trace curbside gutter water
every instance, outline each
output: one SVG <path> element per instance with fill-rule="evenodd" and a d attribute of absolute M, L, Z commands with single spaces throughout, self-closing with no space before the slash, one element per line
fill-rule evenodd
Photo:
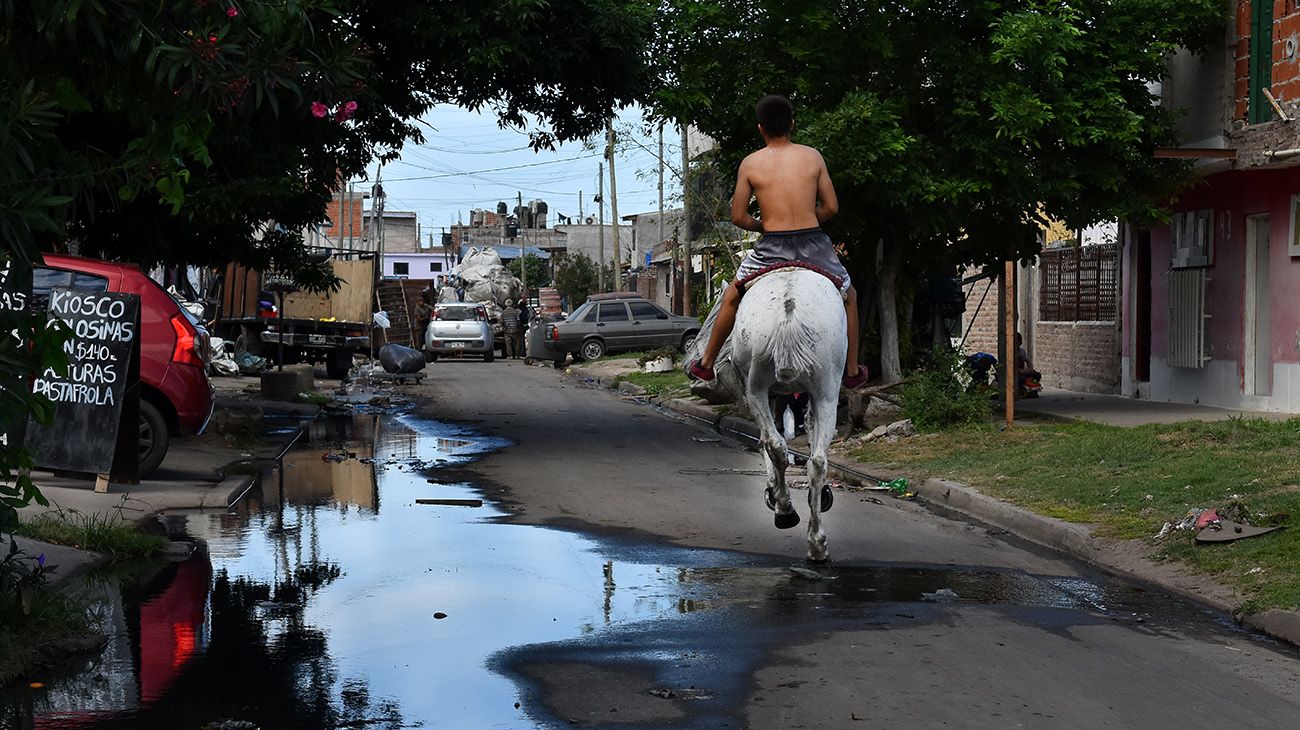
<path fill-rule="evenodd" d="M 925 507 L 936 514 L 961 515 L 1006 531 L 1018 537 L 1114 574 L 1168 591 L 1226 614 L 1244 626 L 1300 648 L 1300 611 L 1272 609 L 1252 614 L 1240 614 L 1238 596 L 1233 590 L 1212 581 L 1119 549 L 1123 541 L 1094 537 L 1089 527 L 1042 515 L 981 493 L 978 489 L 955 481 L 931 478 L 912 488 Z M 681 398 L 657 398 L 646 396 L 651 403 L 718 428 L 756 440 L 759 429 L 748 419 L 718 414 L 707 403 Z M 890 471 L 879 466 L 830 458 L 827 470 L 845 482 L 860 486 L 867 482 L 885 481 L 868 472 L 886 473 Z M 645 396 L 644 389 L 625 380 L 605 386 L 628 395 Z"/>

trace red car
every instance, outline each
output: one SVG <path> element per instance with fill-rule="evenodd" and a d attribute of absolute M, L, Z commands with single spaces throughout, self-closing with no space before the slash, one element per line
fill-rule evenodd
<path fill-rule="evenodd" d="M 44 254 L 44 264 L 33 268 L 33 299 L 37 306 L 48 299 L 50 288 L 58 286 L 133 294 L 140 296 L 141 337 L 140 476 L 145 476 L 157 468 L 167 453 L 170 436 L 199 435 L 205 428 L 214 408 L 213 389 L 206 374 L 209 333 L 197 319 L 135 265 L 64 255 Z"/>

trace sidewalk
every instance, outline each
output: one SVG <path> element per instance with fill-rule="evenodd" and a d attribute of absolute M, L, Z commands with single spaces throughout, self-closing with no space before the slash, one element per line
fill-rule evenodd
<path fill-rule="evenodd" d="M 958 515 L 978 521 L 1106 570 L 1200 602 L 1234 618 L 1249 628 L 1300 647 L 1300 610 L 1271 610 L 1249 615 L 1238 615 L 1239 600 L 1234 591 L 1168 562 L 1156 563 L 1134 542 L 1093 537 L 1091 527 L 1044 516 L 983 494 L 976 487 L 941 479 L 930 479 L 911 487 L 925 506 L 941 514 Z M 1198 405 L 1163 403 L 1046 388 L 1038 398 L 1017 401 L 1017 415 L 1028 419 L 1038 415 L 1127 427 L 1194 420 L 1217 421 L 1242 416 L 1284 420 L 1296 414 L 1249 412 Z M 694 397 L 654 399 L 656 405 L 710 424 L 716 428 L 756 436 L 758 431 L 751 421 L 718 412 L 718 408 Z M 899 476 L 882 467 L 833 457 L 828 470 L 848 484 L 874 486 L 874 482 Z M 611 361 L 601 362 L 598 377 L 580 366 L 571 369 L 571 376 L 630 394 L 640 394 L 643 390 L 628 382 L 613 383 L 619 372 Z M 631 372 L 637 368 L 631 360 L 620 372 Z"/>
<path fill-rule="evenodd" d="M 1016 415 L 1041 415 L 1127 427 L 1149 424 L 1168 424 L 1183 421 L 1221 421 L 1236 417 L 1264 418 L 1270 420 L 1285 420 L 1297 414 L 1237 410 L 1205 405 L 1161 402 L 1128 398 L 1122 396 L 1084 393 L 1046 387 L 1038 397 L 1016 400 Z"/>

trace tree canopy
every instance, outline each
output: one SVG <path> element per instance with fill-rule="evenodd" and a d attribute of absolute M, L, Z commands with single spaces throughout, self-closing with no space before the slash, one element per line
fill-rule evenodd
<path fill-rule="evenodd" d="M 1038 223 L 1045 212 L 1076 228 L 1116 216 L 1150 220 L 1186 178 L 1186 164 L 1152 158 L 1155 148 L 1173 143 L 1173 114 L 1162 108 L 1150 85 L 1162 79 L 1165 55 L 1179 47 L 1200 49 L 1220 32 L 1228 16 L 1224 0 L 874 0 L 669 0 L 660 20 L 655 58 L 663 62 L 654 108 L 659 115 L 691 123 L 716 140 L 719 168 L 732 173 L 742 156 L 760 145 L 752 105 L 765 93 L 787 94 L 795 105 L 795 140 L 821 149 L 840 197 L 841 211 L 826 227 L 847 248 L 850 270 L 859 279 L 875 272 L 876 242 L 884 242 L 886 259 L 898 266 L 981 264 L 1036 255 Z"/>
<path fill-rule="evenodd" d="M 501 2 L 390 0 L 166 0 L 148 4 L 119 0 L 54 0 L 38 3 L 0 0 L 0 103 L 5 107 L 0 166 L 0 232 L 19 250 L 56 246 L 70 237 L 88 254 L 144 262 L 302 264 L 299 232 L 321 220 L 338 179 L 362 175 L 375 157 L 392 156 L 407 141 L 423 139 L 418 116 L 438 102 L 492 110 L 505 125 L 540 119 L 533 143 L 540 146 L 597 132 L 614 108 L 634 102 L 646 85 L 645 38 L 651 25 L 649 8 L 629 0 L 505 0 Z"/>

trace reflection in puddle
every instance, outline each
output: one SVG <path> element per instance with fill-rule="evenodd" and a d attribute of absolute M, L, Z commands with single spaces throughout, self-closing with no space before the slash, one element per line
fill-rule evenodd
<path fill-rule="evenodd" d="M 488 502 L 481 508 L 417 504 L 416 500 L 482 498 L 474 484 L 438 481 L 437 467 L 461 465 L 509 444 L 452 425 L 409 418 L 367 416 L 315 424 L 308 440 L 287 457 L 283 474 L 275 473 L 238 513 L 185 514 L 186 532 L 206 544 L 206 552 L 169 567 L 156 579 L 123 591 L 104 589 L 109 644 L 103 655 L 76 674 L 21 695 L 20 725 L 45 728 L 118 727 L 124 728 L 527 727 L 561 722 L 536 704 L 512 665 L 549 646 L 568 646 L 667 667 L 686 666 L 681 656 L 703 654 L 741 662 L 728 673 L 713 666 L 707 682 L 731 682 L 735 699 L 749 669 L 743 657 L 758 652 L 750 624 L 785 625 L 770 618 L 799 610 L 802 621 L 861 616 L 864 604 L 920 601 L 925 594 L 949 587 L 965 602 L 1006 603 L 1097 611 L 1143 610 L 1128 597 L 1085 581 L 1042 579 L 1011 572 L 831 567 L 812 577 L 736 554 L 602 543 L 578 534 L 501 522 L 504 512 Z M 723 652 L 705 646 L 728 635 L 735 644 Z M 672 638 L 665 625 L 697 639 Z"/>

